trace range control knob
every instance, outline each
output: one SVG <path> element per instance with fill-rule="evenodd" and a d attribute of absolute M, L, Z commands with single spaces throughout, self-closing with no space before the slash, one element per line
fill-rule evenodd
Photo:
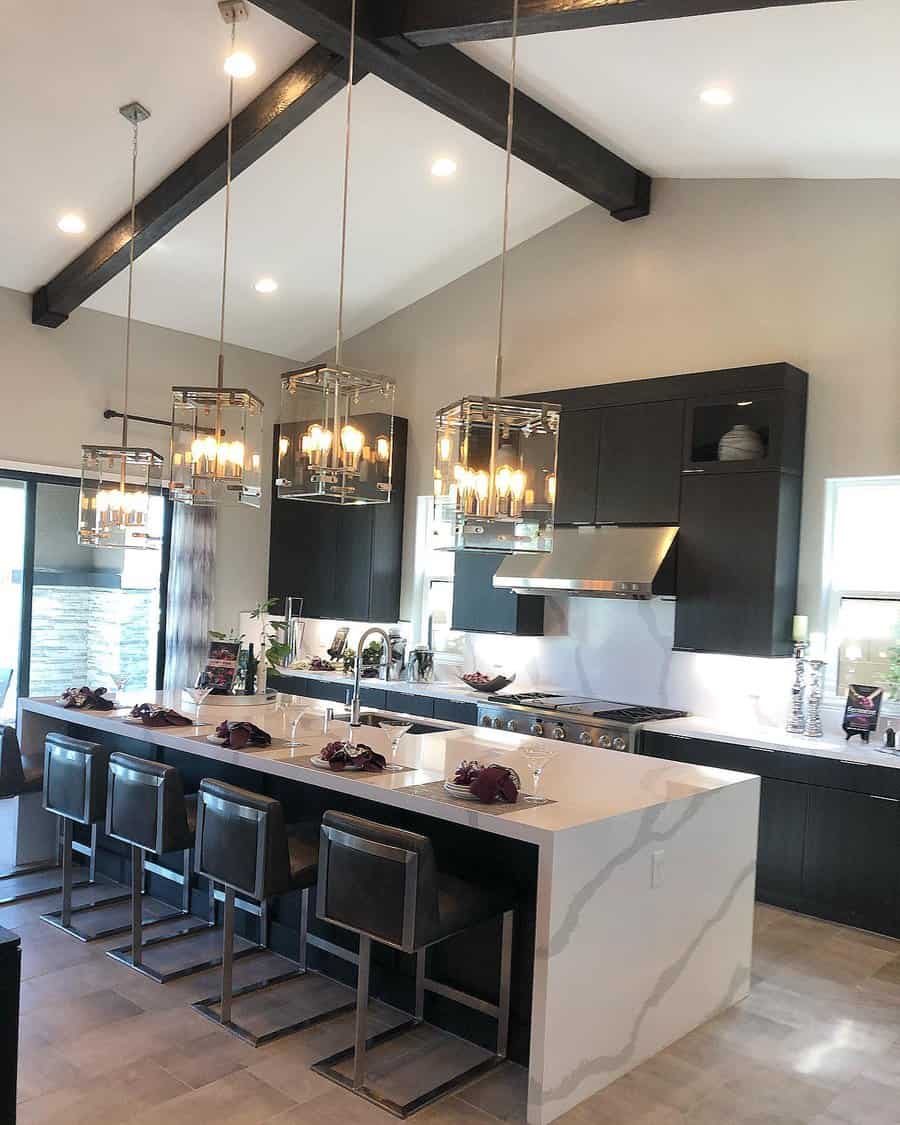
<path fill-rule="evenodd" d="M 518 730 L 518 724 L 516 720 L 512 719 L 507 722 L 506 727 L 508 731 L 514 732 Z"/>
<path fill-rule="evenodd" d="M 534 721 L 529 728 L 531 735 L 539 737 L 544 735 L 544 727 L 542 723 L 538 721 Z"/>
<path fill-rule="evenodd" d="M 565 740 L 566 736 L 566 731 L 562 725 L 557 724 L 552 731 L 552 738 L 559 741 Z"/>
<path fill-rule="evenodd" d="M 494 729 L 502 729 L 503 725 L 503 720 L 499 717 L 495 717 L 492 721 L 492 725 Z"/>
<path fill-rule="evenodd" d="M 484 727 L 491 727 L 492 724 L 490 716 L 484 715 L 481 719 L 481 725 Z"/>
<path fill-rule="evenodd" d="M 612 742 L 612 748 L 617 751 L 626 751 L 626 740 L 617 735 Z"/>
<path fill-rule="evenodd" d="M 592 745 L 592 736 L 590 732 L 585 730 L 579 734 L 579 740 L 581 744 L 586 745 Z"/>
<path fill-rule="evenodd" d="M 601 748 L 607 749 L 611 748 L 612 742 L 611 737 L 607 734 L 601 734 L 599 737 L 598 742 Z"/>

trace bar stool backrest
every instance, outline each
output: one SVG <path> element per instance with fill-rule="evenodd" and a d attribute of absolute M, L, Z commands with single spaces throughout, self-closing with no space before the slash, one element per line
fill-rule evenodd
<path fill-rule="evenodd" d="M 290 889 L 290 863 L 282 806 L 278 800 L 211 779 L 203 779 L 198 797 L 195 871 L 258 902 Z"/>
<path fill-rule="evenodd" d="M 110 752 L 98 744 L 80 740 L 56 732 L 46 735 L 43 786 L 43 807 L 49 811 L 86 825 L 102 821 L 105 815 L 107 791 L 107 769 Z"/>
<path fill-rule="evenodd" d="M 108 792 L 105 830 L 107 835 L 158 854 L 183 848 L 188 832 L 183 786 L 179 772 L 175 767 L 116 752 L 111 755 L 108 770 Z"/>
<path fill-rule="evenodd" d="M 20 748 L 15 730 L 12 726 L 2 725 L 0 729 L 0 773 L 0 797 L 10 797 L 18 795 L 24 790 L 25 780 Z"/>
<path fill-rule="evenodd" d="M 438 880 L 432 845 L 427 837 L 339 812 L 329 811 L 324 814 L 321 830 L 317 892 L 317 916 L 327 921 L 407 952 L 412 952 L 427 945 L 438 924 Z"/>

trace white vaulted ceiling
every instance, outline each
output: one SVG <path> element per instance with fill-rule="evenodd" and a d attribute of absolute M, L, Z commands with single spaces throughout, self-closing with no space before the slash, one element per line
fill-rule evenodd
<path fill-rule="evenodd" d="M 527 37 L 520 44 L 520 86 L 533 96 L 653 175 L 681 177 L 900 177 L 900 74 L 893 63 L 900 37 L 900 4 L 893 0 L 840 0 L 834 2 Z M 127 209 L 129 182 L 129 128 L 116 112 L 117 105 L 137 97 L 154 115 L 141 131 L 140 190 L 144 194 L 223 125 L 227 90 L 221 67 L 228 37 L 213 0 L 89 0 L 77 4 L 31 0 L 6 9 L 0 44 L 0 149 L 5 157 L 0 184 L 0 285 L 30 291 L 42 285 Z M 501 150 L 369 76 L 355 90 L 346 330 L 354 334 L 495 256 L 499 248 L 503 159 Z M 340 94 L 235 181 L 227 336 L 229 341 L 303 360 L 330 346 L 334 331 L 344 100 Z M 134 311 L 138 319 L 207 336 L 216 336 L 223 199 L 220 192 L 137 261 Z M 513 181 L 513 241 L 526 239 L 585 205 L 584 199 L 517 161 Z M 259 65 L 254 78 L 238 85 L 239 109 L 309 47 L 310 41 L 254 8 L 239 37 Z M 509 42 L 466 45 L 464 51 L 502 75 L 508 66 Z M 88 301 L 90 307 L 123 314 L 126 279 L 121 274 Z M 698 93 L 713 83 L 729 86 L 736 98 L 727 110 L 700 105 Z M 82 236 L 64 236 L 55 227 L 60 213 L 83 213 L 89 227 Z M 440 181 L 429 174 L 433 159 L 444 154 L 458 162 L 457 175 Z M 253 291 L 255 280 L 274 276 L 280 289 L 268 297 Z"/>

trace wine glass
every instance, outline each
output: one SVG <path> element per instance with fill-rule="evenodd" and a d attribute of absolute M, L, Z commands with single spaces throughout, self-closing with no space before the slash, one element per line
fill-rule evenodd
<path fill-rule="evenodd" d="M 301 697 L 292 694 L 280 693 L 276 698 L 276 706 L 283 716 L 283 723 L 286 728 L 289 724 L 290 733 L 287 743 L 292 746 L 300 745 L 296 737 L 297 729 L 306 712 L 306 706 Z"/>
<path fill-rule="evenodd" d="M 200 708 L 213 689 L 211 685 L 198 685 L 196 686 L 187 686 L 183 689 L 188 695 L 194 704 L 195 712 L 195 721 L 194 725 L 195 729 L 199 729 L 202 725 L 199 720 Z"/>
<path fill-rule="evenodd" d="M 396 762 L 399 743 L 408 732 L 414 724 L 411 719 L 398 717 L 380 718 L 379 727 L 385 730 L 391 740 L 392 761 Z"/>
<path fill-rule="evenodd" d="M 111 677 L 116 689 L 116 703 L 117 707 L 122 706 L 119 698 L 129 680 L 128 674 L 121 669 L 116 673 L 114 673 Z"/>
<path fill-rule="evenodd" d="M 523 753 L 531 769 L 533 780 L 533 794 L 525 796 L 526 800 L 538 801 L 544 799 L 539 796 L 539 787 L 542 773 L 547 763 L 556 756 L 556 750 L 552 745 L 537 742 L 524 748 Z"/>

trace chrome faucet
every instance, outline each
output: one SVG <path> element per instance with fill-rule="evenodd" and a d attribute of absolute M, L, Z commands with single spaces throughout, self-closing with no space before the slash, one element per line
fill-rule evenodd
<path fill-rule="evenodd" d="M 389 681 L 390 673 L 390 664 L 389 660 L 390 646 L 390 639 L 384 630 L 376 626 L 366 630 L 361 634 L 357 646 L 355 663 L 354 682 L 350 703 L 350 726 L 360 726 L 360 681 L 362 661 L 362 653 L 367 639 L 374 634 L 380 635 L 383 640 L 383 652 L 388 658 L 385 673 L 385 679 Z"/>

